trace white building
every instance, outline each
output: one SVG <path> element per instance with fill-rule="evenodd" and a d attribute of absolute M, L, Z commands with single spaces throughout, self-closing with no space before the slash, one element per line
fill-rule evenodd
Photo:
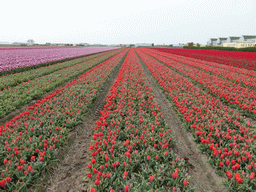
<path fill-rule="evenodd" d="M 255 43 L 256 41 L 256 36 L 254 35 L 255 36 L 251 35 L 242 35 L 240 38 L 240 42 L 242 42 L 247 43 L 245 42 Z"/>
<path fill-rule="evenodd" d="M 207 43 L 207 45 L 220 46 L 222 46 L 224 42 L 225 43 L 255 43 L 256 41 L 256 35 L 243 35 L 241 36 L 234 36 L 224 37 L 214 38 L 210 38 L 210 39 Z"/>
<path fill-rule="evenodd" d="M 211 39 L 207 42 L 207 46 L 208 45 L 218 46 L 217 45 L 218 38 L 210 38 Z"/>
<path fill-rule="evenodd" d="M 182 47 L 186 45 L 184 43 L 180 43 L 178 44 L 173 44 L 174 49 L 175 47 L 180 48 L 184 48 Z"/>
<path fill-rule="evenodd" d="M 230 36 L 229 38 L 228 36 L 227 43 L 236 43 L 240 42 L 240 37 L 238 36 Z"/>
<path fill-rule="evenodd" d="M 8 45 L 10 43 L 6 41 L 0 41 L 0 44 L 3 44 Z"/>
<path fill-rule="evenodd" d="M 154 43 L 139 43 L 135 44 L 135 47 L 152 47 L 152 44 Z"/>
<path fill-rule="evenodd" d="M 222 43 L 226 43 L 228 40 L 228 38 L 223 37 L 219 37 L 221 38 L 218 38 L 217 43 L 218 46 L 222 46 L 224 44 Z"/>

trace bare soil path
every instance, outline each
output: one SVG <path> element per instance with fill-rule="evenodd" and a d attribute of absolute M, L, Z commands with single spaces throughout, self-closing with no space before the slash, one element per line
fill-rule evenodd
<path fill-rule="evenodd" d="M 105 84 L 105 87 L 101 91 L 94 102 L 94 106 L 87 115 L 83 117 L 82 124 L 78 125 L 75 129 L 71 134 L 75 135 L 72 144 L 63 151 L 64 154 L 62 160 L 55 166 L 57 167 L 52 167 L 52 174 L 50 174 L 48 181 L 40 185 L 40 190 L 36 191 L 42 191 L 67 192 L 65 191 L 72 192 L 87 191 L 88 184 L 88 180 L 85 179 L 87 174 L 87 166 L 89 162 L 90 158 L 90 153 L 88 148 L 91 144 L 92 137 L 94 132 L 95 123 L 100 116 L 100 112 L 103 108 L 106 103 L 106 96 L 111 92 L 109 92 L 116 79 L 124 60 L 124 57 L 119 65 L 119 66 L 115 68 L 112 74 Z M 39 189 L 39 188 L 35 186 L 31 189 Z"/>
<path fill-rule="evenodd" d="M 175 112 L 172 108 L 172 106 L 170 102 L 165 96 L 162 92 L 154 78 L 146 66 L 140 58 L 139 58 L 145 73 L 151 86 L 155 96 L 156 100 L 161 106 L 165 119 L 167 126 L 171 127 L 173 138 L 176 142 L 176 143 L 173 149 L 178 155 L 180 158 L 184 158 L 188 169 L 188 173 L 191 177 L 189 181 L 191 186 L 195 186 L 195 189 L 201 192 L 215 192 L 226 191 L 223 186 L 219 186 L 221 182 L 224 178 L 216 174 L 214 169 L 207 162 L 208 159 L 206 155 L 202 154 L 199 150 L 196 143 L 193 141 L 193 137 L 191 133 L 185 130 L 182 126 L 182 122 L 177 116 Z"/>

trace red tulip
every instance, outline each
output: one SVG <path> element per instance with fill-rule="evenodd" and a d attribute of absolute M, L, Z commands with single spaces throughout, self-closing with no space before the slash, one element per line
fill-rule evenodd
<path fill-rule="evenodd" d="M 95 184 L 96 186 L 100 184 L 100 181 L 97 179 L 95 182 Z"/>
<path fill-rule="evenodd" d="M 97 161 L 93 158 L 91 161 L 92 164 L 95 164 L 96 162 Z"/>
<path fill-rule="evenodd" d="M 127 186 L 125 186 L 125 190 L 123 191 L 128 192 L 129 192 L 129 187 Z"/>
<path fill-rule="evenodd" d="M 230 180 L 232 177 L 232 173 L 230 171 L 226 171 L 226 175 Z"/>

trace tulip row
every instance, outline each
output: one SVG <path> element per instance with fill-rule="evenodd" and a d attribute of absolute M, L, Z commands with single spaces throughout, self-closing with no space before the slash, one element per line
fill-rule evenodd
<path fill-rule="evenodd" d="M 111 50 L 114 49 L 118 49 L 115 47 L 72 47 L 68 48 L 64 47 L 65 48 L 51 49 L 53 48 L 37 49 L 27 49 L 5 50 L 1 50 L 0 53 L 0 73 L 4 71 L 7 71 L 19 68 L 29 67 L 40 64 L 45 63 L 61 60 L 71 58 L 83 56 L 90 54 Z"/>
<path fill-rule="evenodd" d="M 0 92 L 0 107 L 1 105 L 0 117 L 2 117 L 23 105 L 28 103 L 34 99 L 36 99 L 55 88 L 72 79 L 83 73 L 96 65 L 112 57 L 117 54 L 119 50 L 112 52 L 106 54 L 83 62 L 54 72 L 48 75 L 36 78 L 30 81 L 24 82 L 14 87 L 11 87 Z"/>
<path fill-rule="evenodd" d="M 212 74 L 219 75 L 217 76 L 223 77 L 236 83 L 240 83 L 245 86 L 248 86 L 256 88 L 256 71 L 255 71 L 233 67 L 216 63 L 210 62 L 205 61 L 177 55 L 168 53 L 164 53 L 159 51 L 157 51 L 150 49 L 146 49 L 149 51 L 166 57 L 173 60 L 192 66 L 203 70 Z"/>
<path fill-rule="evenodd" d="M 205 153 L 209 155 L 209 163 L 216 168 L 218 174 L 226 174 L 228 180 L 223 183 L 230 191 L 252 191 L 256 189 L 256 183 L 255 176 L 256 166 L 255 143 L 256 133 L 255 128 L 251 123 L 228 107 L 224 105 L 217 99 L 196 86 L 192 83 L 190 79 L 186 78 L 139 50 L 137 52 L 147 66 L 169 100 L 171 101 L 179 116 L 184 122 L 184 126 L 192 132 L 196 142 L 198 142 L 201 150 Z"/>
<path fill-rule="evenodd" d="M 219 63 L 230 66 L 252 70 L 256 70 L 255 62 L 256 54 L 256 53 L 229 51 L 206 50 L 180 49 L 155 49 L 164 52 L 171 53 L 184 56 L 212 62 Z"/>
<path fill-rule="evenodd" d="M 81 121 L 81 116 L 84 115 L 93 104 L 92 102 L 96 97 L 99 90 L 103 88 L 104 84 L 115 67 L 118 66 L 127 53 L 127 48 L 120 53 L 89 70 L 78 78 L 67 84 L 62 88 L 59 89 L 40 100 L 32 106 L 28 107 L 28 110 L 24 111 L 0 128 L 0 165 L 1 169 L 0 182 L 0 190 L 3 189 L 7 191 L 26 191 L 27 187 L 33 183 L 40 175 L 48 163 L 52 161 L 55 156 L 57 148 L 65 143 L 65 140 L 70 130 Z"/>
<path fill-rule="evenodd" d="M 115 50 L 107 52 L 106 52 L 94 54 L 94 55 L 87 56 L 73 60 L 69 61 L 62 62 L 52 65 L 35 69 L 33 69 L 23 72 L 8 75 L 4 75 L 0 77 L 0 82 L 1 82 L 0 86 L 0 90 L 6 89 L 10 86 L 16 86 L 16 85 L 26 81 L 34 79 L 38 77 L 44 76 L 59 70 L 72 66 L 79 63 L 84 62 L 96 57 L 102 56 L 111 52 L 119 52 L 122 50 Z"/>
<path fill-rule="evenodd" d="M 0 47 L 0 50 L 6 50 L 13 49 L 11 50 L 20 49 L 49 49 L 64 48 L 69 48 L 71 47 L 57 46 L 49 46 L 51 47 L 47 46 L 31 46 L 23 47 L 25 46 L 21 47 L 15 46 L 13 47 Z"/>
<path fill-rule="evenodd" d="M 182 63 L 174 61 L 162 56 L 155 54 L 151 52 L 147 52 L 151 55 L 183 74 L 189 77 L 197 83 L 201 85 L 201 86 L 212 94 L 217 96 L 220 100 L 227 104 L 238 108 L 242 114 L 249 116 L 256 119 L 256 91 L 242 86 L 238 84 L 228 81 L 215 75 L 212 75 L 208 73 L 198 69 Z"/>
<path fill-rule="evenodd" d="M 86 176 L 92 179 L 91 191 L 135 191 L 171 191 L 195 191 L 188 185 L 188 175 L 186 172 L 184 159 L 180 159 L 171 149 L 172 142 L 171 129 L 166 126 L 160 105 L 155 102 L 151 87 L 147 81 L 141 65 L 135 53 L 134 49 L 131 49 L 119 73 L 116 81 L 111 89 L 111 94 L 107 96 L 107 102 L 94 128 L 96 132 L 93 136 L 93 143 L 89 148 L 91 151 L 91 161 L 88 165 L 89 172 Z"/>
<path fill-rule="evenodd" d="M 255 78 L 256 76 L 256 71 L 243 68 L 236 67 L 218 63 L 209 61 L 187 57 L 185 57 L 188 60 L 196 62 L 200 62 L 206 65 L 213 66 L 221 69 L 225 69 L 233 72 L 237 72 L 237 73 L 246 75 L 251 76 Z M 163 55 L 167 56 L 168 54 L 171 55 L 181 58 L 185 58 L 183 57 L 185 56 L 182 56 L 174 54 L 167 53 L 161 52 Z"/>

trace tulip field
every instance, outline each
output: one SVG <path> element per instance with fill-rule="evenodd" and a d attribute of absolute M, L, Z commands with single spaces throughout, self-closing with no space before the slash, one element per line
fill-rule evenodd
<path fill-rule="evenodd" d="M 91 163 L 87 165 L 90 170 L 87 176 L 93 180 L 96 187 L 94 190 L 101 191 L 105 190 L 114 191 L 123 189 L 125 191 L 152 191 L 154 190 L 163 191 L 167 190 L 168 186 L 173 186 L 168 190 L 178 189 L 185 191 L 193 191 L 187 183 L 184 159 L 180 159 L 170 148 L 172 144 L 171 129 L 165 126 L 164 118 L 158 104 L 154 102 L 154 98 L 150 86 L 147 82 L 140 63 L 134 51 L 135 50 L 131 50 L 128 55 L 112 88 L 101 116 L 97 122 L 95 128 L 96 132 L 93 137 L 94 141 L 90 148 L 92 155 Z"/>
<path fill-rule="evenodd" d="M 65 145 L 71 131 L 81 124 L 85 115 L 92 112 L 96 100 L 107 83 L 117 74 L 106 97 L 100 99 L 106 103 L 100 107 L 100 112 L 94 123 L 94 127 L 86 153 L 87 163 L 82 166 L 87 169 L 83 173 L 87 191 L 119 191 L 132 192 L 155 191 L 162 192 L 169 191 L 184 192 L 202 191 L 207 182 L 190 172 L 193 166 L 196 172 L 198 165 L 189 165 L 187 156 L 173 149 L 182 142 L 174 139 L 175 129 L 184 129 L 186 133 L 192 135 L 193 141 L 197 146 L 199 151 L 207 157 L 207 166 L 212 167 L 215 171 L 216 178 L 221 180 L 222 187 L 229 191 L 256 191 L 256 185 L 255 175 L 256 169 L 256 149 L 255 145 L 256 133 L 256 81 L 255 62 L 250 54 L 247 58 L 243 53 L 235 56 L 220 51 L 216 52 L 199 50 L 136 48 L 61 48 L 0 49 L 0 71 L 10 71 L 0 75 L 0 191 L 27 191 L 37 182 L 49 164 L 55 160 L 57 152 Z M 181 127 L 175 127 L 168 121 L 163 113 L 163 107 L 158 102 L 161 98 L 156 97 L 156 93 L 149 79 L 153 79 L 158 90 L 171 105 L 175 115 L 181 123 Z M 202 182 L 194 184 L 193 177 Z M 25 68 L 18 72 L 16 68 Z M 73 190 L 81 191 L 78 187 Z M 83 149 L 76 149 L 82 153 Z M 63 61 L 67 58 L 74 58 Z"/>
<path fill-rule="evenodd" d="M 209 50 L 188 49 L 177 49 L 157 49 L 162 52 L 172 53 L 176 55 L 179 55 L 184 56 L 190 58 L 200 59 L 200 60 L 212 62 L 219 63 L 226 65 L 227 65 L 232 68 L 232 67 L 236 67 L 244 69 L 255 70 L 256 70 L 255 61 L 256 63 L 256 53 L 252 52 L 247 52 L 229 51 Z"/>
<path fill-rule="evenodd" d="M 32 48 L 26 48 L 6 49 L 8 48 L 1 49 L 0 56 L 0 73 L 2 73 L 11 70 L 34 66 L 40 64 L 45 63 L 71 58 L 82 56 L 99 52 L 110 50 L 114 49 L 110 47 L 95 47 L 93 48 L 81 47 L 34 47 Z"/>
<path fill-rule="evenodd" d="M 0 106 L 3 106 L 0 114 L 0 118 L 7 114 L 19 107 L 29 102 L 34 99 L 36 99 L 45 93 L 49 91 L 79 75 L 84 73 L 85 71 L 102 62 L 115 54 L 117 50 L 115 52 L 111 52 L 107 54 L 101 54 L 97 57 L 93 58 L 85 59 L 85 62 L 79 59 L 78 63 L 75 59 L 75 64 L 73 59 L 72 62 L 65 66 L 59 69 L 55 69 L 51 72 L 52 65 L 45 68 L 41 68 L 22 73 L 15 74 L 3 77 L 3 85 L 9 84 L 13 81 L 16 86 L 12 86 L 8 85 L 8 87 L 3 89 L 0 93 Z M 35 73 L 39 71 L 39 74 L 46 71 L 48 74 L 34 78 L 32 78 L 38 75 Z M 23 82 L 18 83 L 17 80 L 18 79 Z M 20 76 L 24 77 L 21 80 Z M 32 74 L 30 77 L 28 73 Z M 52 67 L 56 67 L 55 65 Z M 27 78 L 32 77 L 29 79 Z"/>
<path fill-rule="evenodd" d="M 64 143 L 69 130 L 76 124 L 79 123 L 81 115 L 87 111 L 93 99 L 97 94 L 98 90 L 103 86 L 106 79 L 128 50 L 122 50 L 114 53 L 116 54 L 112 58 L 113 52 L 107 53 L 108 59 L 95 66 L 61 88 L 56 89 L 54 92 L 37 101 L 34 105 L 28 107 L 27 110 L 23 111 L 17 116 L 12 118 L 10 122 L 6 122 L 5 125 L 0 127 L 1 150 L 0 154 L 0 165 L 2 169 L 0 186 L 9 191 L 13 191 L 14 189 L 25 190 L 27 185 L 31 185 L 36 177 L 37 179 L 44 168 L 53 158 L 57 148 Z M 83 66 L 88 68 L 89 64 L 94 63 L 90 61 L 88 65 L 86 62 Z M 76 68 L 75 67 L 74 71 L 70 70 L 70 74 L 80 70 Z M 57 74 L 52 77 L 56 78 L 62 74 Z M 101 54 L 98 58 L 102 58 Z M 49 79 L 47 84 L 50 84 Z M 40 87 L 34 90 L 40 89 Z"/>
<path fill-rule="evenodd" d="M 220 77 L 221 75 L 213 77 L 213 74 L 205 72 L 203 70 L 199 71 L 201 64 L 197 64 L 199 67 L 190 67 L 195 65 L 189 60 L 180 60 L 169 55 L 165 57 L 155 50 L 146 49 L 142 49 L 137 51 L 158 82 L 161 88 L 169 99 L 173 104 L 181 118 L 184 119 L 186 126 L 194 135 L 195 141 L 199 143 L 201 151 L 209 155 L 209 162 L 219 173 L 227 176 L 227 180 L 222 183 L 232 191 L 251 191 L 255 190 L 255 170 L 254 166 L 256 161 L 255 154 L 255 139 L 256 137 L 255 124 L 244 116 L 237 112 L 228 105 L 235 103 L 238 109 L 242 108 L 250 117 L 254 115 L 253 109 L 249 109 L 239 105 L 243 100 L 248 104 L 251 100 L 254 107 L 255 100 L 254 95 L 249 93 L 249 91 L 254 91 L 238 83 L 230 87 L 231 81 Z M 247 90 L 244 92 L 237 91 L 239 88 Z M 220 102 L 223 95 L 226 103 Z M 222 79 L 222 84 L 217 81 Z M 210 83 L 206 81 L 211 80 L 213 81 Z M 182 59 L 186 59 L 184 56 Z"/>

